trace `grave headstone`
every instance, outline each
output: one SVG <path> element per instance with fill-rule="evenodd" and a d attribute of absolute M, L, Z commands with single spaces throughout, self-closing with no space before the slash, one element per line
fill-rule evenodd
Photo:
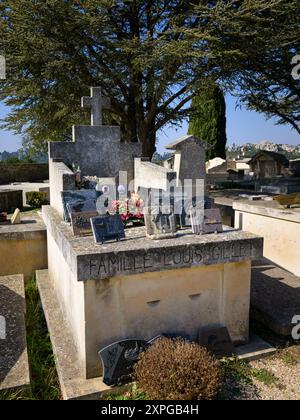
<path fill-rule="evenodd" d="M 174 212 L 172 207 L 168 206 L 152 206 L 150 207 L 144 207 L 144 213 L 145 223 L 147 231 L 147 236 L 152 239 L 164 239 L 169 238 L 176 237 L 177 228 L 176 223 Z"/>
<path fill-rule="evenodd" d="M 190 213 L 191 222 L 192 228 L 193 233 L 198 235 L 202 234 L 203 229 L 204 217 L 204 207 L 200 206 L 196 206 L 191 208 Z"/>
<path fill-rule="evenodd" d="M 99 352 L 99 357 L 101 358 L 103 369 L 103 381 L 106 385 L 113 386 L 120 385 L 130 380 L 134 365 L 137 361 L 140 354 L 147 349 L 149 345 L 146 340 L 132 339 L 124 340 L 112 344 L 106 347 Z"/>
<path fill-rule="evenodd" d="M 99 216 L 91 219 L 91 223 L 95 241 L 98 244 L 102 244 L 107 241 L 114 239 L 118 241 L 125 238 L 124 226 L 121 219 L 120 215 L 116 214 L 116 215 Z"/>
<path fill-rule="evenodd" d="M 95 190 L 75 190 L 73 191 L 62 191 L 61 194 L 62 199 L 63 203 L 64 215 L 64 221 L 70 223 L 71 221 L 70 214 L 68 208 L 70 208 L 70 205 L 81 203 L 86 201 L 93 200 L 96 202 L 98 198 L 102 195 L 102 193 Z"/>
<path fill-rule="evenodd" d="M 201 346 L 206 348 L 218 358 L 227 357 L 231 357 L 235 353 L 233 344 L 228 331 L 227 327 L 221 327 L 217 328 L 208 328 L 200 329 L 199 334 L 199 343 Z"/>

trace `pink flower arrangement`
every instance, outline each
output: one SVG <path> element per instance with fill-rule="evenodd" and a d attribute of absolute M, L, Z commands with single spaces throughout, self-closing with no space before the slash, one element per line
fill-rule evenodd
<path fill-rule="evenodd" d="M 136 194 L 132 194 L 130 199 L 128 198 L 124 200 L 116 200 L 112 202 L 112 212 L 115 213 L 120 214 L 122 220 L 124 224 L 131 222 L 135 222 L 144 223 L 144 216 L 143 211 L 144 203 L 142 199 Z"/>

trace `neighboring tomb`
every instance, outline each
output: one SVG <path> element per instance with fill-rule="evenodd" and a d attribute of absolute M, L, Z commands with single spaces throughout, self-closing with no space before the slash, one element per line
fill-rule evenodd
<path fill-rule="evenodd" d="M 26 309 L 24 283 L 24 279 L 22 275 L 0 277 L 0 391 L 16 391 L 24 388 L 28 388 L 30 384 L 30 377 L 27 350 L 26 335 L 26 326 L 25 317 Z"/>
<path fill-rule="evenodd" d="M 233 208 L 235 211 L 235 228 L 263 236 L 264 240 L 264 256 L 271 261 L 298 276 L 300 276 L 300 249 L 299 245 L 300 229 L 300 208 L 290 209 L 286 209 L 280 208 L 280 205 L 274 201 L 249 201 L 245 202 L 233 202 Z"/>
<path fill-rule="evenodd" d="M 286 170 L 289 166 L 289 162 L 287 158 L 283 155 L 279 153 L 261 150 L 250 160 L 248 164 L 250 165 L 251 170 L 254 174 L 254 178 L 258 179 L 265 178 L 272 178 L 278 176 L 282 176 L 285 174 Z"/>
<path fill-rule="evenodd" d="M 31 279 L 35 274 L 36 270 L 47 268 L 48 264 L 47 257 L 47 233 L 44 223 L 38 215 L 27 215 L 23 214 L 22 219 L 20 224 L 12 224 L 8 221 L 5 225 L 0 225 L 0 276 L 8 275 L 12 275 L 20 273 L 24 274 L 25 280 Z"/>

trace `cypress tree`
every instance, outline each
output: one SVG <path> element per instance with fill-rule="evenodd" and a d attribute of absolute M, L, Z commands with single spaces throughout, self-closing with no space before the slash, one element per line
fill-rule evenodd
<path fill-rule="evenodd" d="M 207 160 L 212 159 L 216 157 L 220 157 L 226 159 L 226 145 L 227 141 L 226 130 L 226 104 L 223 92 L 217 84 L 212 84 L 200 90 L 192 101 L 192 111 L 189 128 L 189 134 L 193 134 L 213 146 L 211 149 L 207 151 Z"/>

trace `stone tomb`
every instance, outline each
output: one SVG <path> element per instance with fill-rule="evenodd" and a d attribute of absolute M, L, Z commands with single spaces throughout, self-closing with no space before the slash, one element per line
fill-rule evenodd
<path fill-rule="evenodd" d="M 71 338 L 76 350 L 76 374 L 83 378 L 99 378 L 102 374 L 102 367 L 98 355 L 99 350 L 121 340 L 136 339 L 149 340 L 159 335 L 181 332 L 197 342 L 200 328 L 211 326 L 226 326 L 233 342 L 247 342 L 249 334 L 249 319 L 251 260 L 262 257 L 263 239 L 245 232 L 228 230 L 222 233 L 202 236 L 194 235 L 190 229 L 180 230 L 177 237 L 158 241 L 147 238 L 145 227 L 126 230 L 126 238 L 118 242 L 114 241 L 106 242 L 102 245 L 95 244 L 93 236 L 75 237 L 71 226 L 63 222 L 64 213 L 60 192 L 75 189 L 75 174 L 69 167 L 79 166 L 83 176 L 117 177 L 117 170 L 126 171 L 129 165 L 133 175 L 133 159 L 141 145 L 120 144 L 119 127 L 93 126 L 74 127 L 74 142 L 50 144 L 50 168 L 51 206 L 43 206 L 43 218 L 47 228 L 48 254 L 48 276 L 51 287 L 51 294 L 59 302 L 55 307 L 62 311 L 61 319 L 65 320 L 68 330 L 65 335 Z M 58 319 L 57 315 L 51 316 L 52 306 L 44 303 L 44 308 L 47 319 Z M 93 123 L 101 123 L 98 107 L 93 113 Z M 59 378 L 69 377 L 58 362 Z M 39 284 L 43 302 L 49 301 L 45 295 L 46 288 Z M 55 353 L 60 353 L 59 342 L 54 348 Z"/>
<path fill-rule="evenodd" d="M 195 235 L 189 230 L 182 231 L 177 238 L 156 241 L 146 238 L 146 228 L 134 228 L 126 231 L 126 239 L 120 242 L 110 242 L 100 246 L 95 244 L 93 237 L 75 238 L 70 226 L 61 223 L 61 218 L 52 207 L 43 207 L 43 213 L 48 233 L 48 263 L 49 276 L 59 300 L 64 316 L 68 321 L 73 339 L 78 352 L 77 356 L 83 378 L 93 378 L 102 374 L 98 353 L 102 348 L 122 339 L 138 338 L 148 340 L 159 334 L 181 331 L 197 341 L 199 328 L 211 325 L 226 326 L 233 342 L 248 342 L 248 333 L 250 294 L 251 260 L 262 256 L 263 240 L 258 237 L 241 231 L 227 231 L 221 234 L 199 236 Z"/>

